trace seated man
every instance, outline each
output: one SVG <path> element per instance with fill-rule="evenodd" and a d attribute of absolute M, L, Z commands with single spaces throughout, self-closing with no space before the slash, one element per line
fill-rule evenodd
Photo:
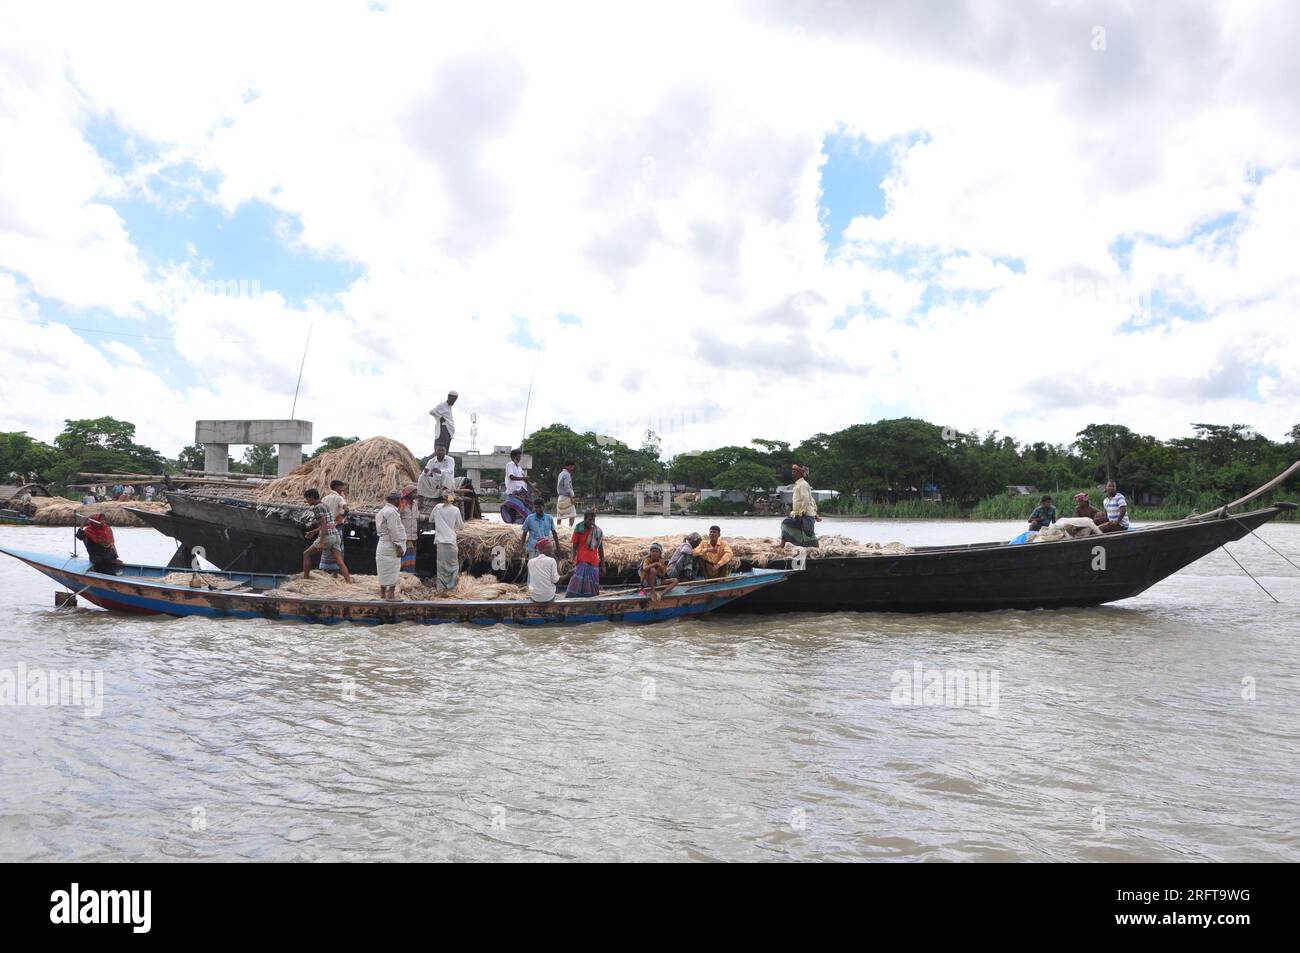
<path fill-rule="evenodd" d="M 1106 516 L 1104 512 L 1091 506 L 1087 493 L 1077 493 L 1074 498 L 1076 505 L 1076 517 L 1081 517 L 1093 519 L 1094 523 L 1102 523 L 1106 521 Z"/>
<path fill-rule="evenodd" d="M 1036 531 L 1046 528 L 1057 521 L 1057 512 L 1050 495 L 1043 495 L 1040 501 L 1040 505 L 1033 510 L 1029 519 L 1029 531 Z"/>
<path fill-rule="evenodd" d="M 696 560 L 694 556 L 694 549 L 700 545 L 702 538 L 699 533 L 692 533 L 685 537 L 683 541 L 674 551 L 668 562 L 668 570 L 670 575 L 681 581 L 689 581 L 694 579 L 696 575 Z"/>
<path fill-rule="evenodd" d="M 530 600 L 537 603 L 549 603 L 555 600 L 558 585 L 561 579 L 555 558 L 551 555 L 553 548 L 552 539 L 543 538 L 537 541 L 533 555 L 528 561 L 528 584 Z"/>
<path fill-rule="evenodd" d="M 708 539 L 695 548 L 692 554 L 700 560 L 699 568 L 702 578 L 715 578 L 727 575 L 734 558 L 731 548 L 720 536 L 720 527 L 715 525 L 710 527 Z"/>
<path fill-rule="evenodd" d="M 643 593 L 648 593 L 652 602 L 658 602 L 662 600 L 662 594 L 657 587 L 661 584 L 665 584 L 663 592 L 669 591 L 678 584 L 678 580 L 669 575 L 667 563 L 663 559 L 662 546 L 658 543 L 652 543 L 648 554 L 640 565 L 640 578 Z"/>
<path fill-rule="evenodd" d="M 1118 492 L 1116 482 L 1112 480 L 1107 483 L 1105 496 L 1103 502 L 1107 521 L 1098 525 L 1103 533 L 1119 532 L 1129 529 L 1129 523 L 1126 498 Z"/>

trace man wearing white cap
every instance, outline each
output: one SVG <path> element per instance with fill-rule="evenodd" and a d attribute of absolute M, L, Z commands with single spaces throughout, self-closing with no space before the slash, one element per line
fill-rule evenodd
<path fill-rule="evenodd" d="M 429 412 L 435 419 L 438 428 L 435 438 L 435 450 L 440 447 L 449 451 L 451 439 L 454 434 L 453 407 L 458 397 L 457 391 L 450 390 L 445 401 L 437 405 Z"/>
<path fill-rule="evenodd" d="M 375 519 L 375 527 L 378 537 L 375 559 L 381 598 L 392 601 L 396 599 L 396 589 L 401 566 L 401 561 L 406 549 L 406 532 L 400 514 L 404 499 L 400 490 L 395 489 L 387 493 L 385 505 L 380 509 Z"/>

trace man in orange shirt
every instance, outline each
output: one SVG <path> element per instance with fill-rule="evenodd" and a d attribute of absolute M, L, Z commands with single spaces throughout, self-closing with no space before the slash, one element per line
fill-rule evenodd
<path fill-rule="evenodd" d="M 701 573 L 704 578 L 715 578 L 727 575 L 734 557 L 731 547 L 721 538 L 719 525 L 710 526 L 708 539 L 695 548 L 693 555 L 701 560 Z"/>

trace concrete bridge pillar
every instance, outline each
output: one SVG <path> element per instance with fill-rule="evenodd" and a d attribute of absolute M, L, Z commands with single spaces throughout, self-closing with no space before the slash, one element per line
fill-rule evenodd
<path fill-rule="evenodd" d="M 205 458 L 204 470 L 218 473 L 228 473 L 229 451 L 229 445 L 221 443 L 204 443 Z"/>
<path fill-rule="evenodd" d="M 196 443 L 202 445 L 205 451 L 205 470 L 222 473 L 228 472 L 229 445 L 276 444 L 278 453 L 278 476 L 284 476 L 302 464 L 302 446 L 312 442 L 312 422 L 299 420 L 196 420 Z"/>

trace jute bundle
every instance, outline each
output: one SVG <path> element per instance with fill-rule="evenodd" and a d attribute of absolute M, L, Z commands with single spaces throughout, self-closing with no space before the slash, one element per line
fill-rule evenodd
<path fill-rule="evenodd" d="M 257 501 L 264 503 L 287 501 L 300 504 L 304 488 L 315 486 L 323 495 L 328 494 L 330 482 L 337 479 L 349 484 L 345 493 L 350 501 L 360 504 L 382 504 L 386 493 L 417 481 L 420 470 L 419 463 L 406 446 L 387 437 L 372 437 L 323 454 L 307 462 L 286 476 L 270 482 L 257 493 Z"/>
<path fill-rule="evenodd" d="M 502 583 L 492 574 L 476 577 L 461 573 L 455 590 L 440 592 L 433 585 L 425 585 L 411 574 L 401 573 L 396 591 L 400 599 L 408 601 L 425 601 L 441 599 L 484 600 L 511 600 L 528 598 L 527 587 Z M 380 591 L 377 576 L 354 574 L 352 584 L 316 570 L 308 580 L 298 575 L 275 590 L 311 598 L 346 600 L 380 600 Z"/>
<path fill-rule="evenodd" d="M 145 523 L 127 510 L 127 506 L 154 512 L 166 512 L 169 505 L 165 502 L 136 502 L 130 503 L 113 501 L 91 504 L 81 504 L 59 497 L 47 498 L 35 498 L 31 501 L 38 508 L 32 519 L 39 525 L 52 526 L 71 526 L 84 524 L 84 519 L 78 521 L 77 516 L 86 517 L 97 512 L 103 514 L 103 521 L 112 527 L 144 527 Z"/>
<path fill-rule="evenodd" d="M 210 589 L 224 591 L 246 588 L 240 583 L 222 576 L 188 570 L 170 573 L 161 578 L 161 582 L 171 585 L 185 586 L 197 589 Z"/>
<path fill-rule="evenodd" d="M 508 559 L 516 558 L 522 554 L 521 541 L 522 531 L 519 526 L 485 521 L 473 521 L 457 534 L 461 559 L 474 563 L 490 562 L 498 545 Z M 605 560 L 612 571 L 620 572 L 630 570 L 639 565 L 652 543 L 659 542 L 667 558 L 683 540 L 685 532 L 653 537 L 627 537 L 604 535 Z M 828 535 L 820 538 L 818 548 L 807 550 L 807 557 L 896 555 L 911 552 L 910 548 L 900 543 L 863 543 L 841 535 Z M 741 559 L 758 566 L 765 566 L 773 559 L 790 558 L 796 552 L 792 546 L 783 546 L 780 540 L 769 538 L 724 537 L 737 558 L 734 570 Z M 571 559 L 571 531 L 566 527 L 557 527 L 562 549 L 559 559 L 562 569 L 569 567 Z"/>

